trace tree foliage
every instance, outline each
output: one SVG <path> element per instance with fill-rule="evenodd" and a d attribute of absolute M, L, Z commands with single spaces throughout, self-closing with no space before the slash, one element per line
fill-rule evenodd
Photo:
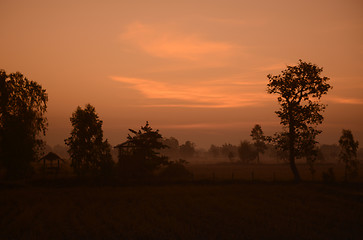
<path fill-rule="evenodd" d="M 45 135 L 47 127 L 47 120 L 45 116 L 47 109 L 48 96 L 45 89 L 40 85 L 34 81 L 29 80 L 18 72 L 7 75 L 4 70 L 0 70 L 0 156 L 1 162 L 7 170 L 9 177 L 22 177 L 32 172 L 31 163 L 38 159 L 40 151 L 44 144 L 40 136 Z"/>
<path fill-rule="evenodd" d="M 132 133 L 127 135 L 127 142 L 131 148 L 127 156 L 119 156 L 119 158 L 125 157 L 128 162 L 127 165 L 127 171 L 132 171 L 135 173 L 132 175 L 143 176 L 149 175 L 151 174 L 162 165 L 166 165 L 168 162 L 168 157 L 160 155 L 160 150 L 167 147 L 162 141 L 163 138 L 158 129 L 154 131 L 147 121 L 146 125 L 141 127 L 141 129 L 137 131 L 132 129 L 128 130 Z M 119 161 L 122 161 L 120 158 Z M 125 159 L 123 160 L 125 163 Z"/>
<path fill-rule="evenodd" d="M 221 152 L 221 147 L 219 147 L 213 144 L 211 144 L 210 148 L 208 150 L 208 154 L 215 158 L 219 157 L 219 156 Z"/>
<path fill-rule="evenodd" d="M 245 163 L 249 163 L 254 160 L 257 156 L 257 151 L 255 150 L 253 145 L 248 141 L 241 141 L 240 146 L 239 144 L 238 150 L 239 156 L 242 162 Z"/>
<path fill-rule="evenodd" d="M 162 155 L 168 156 L 171 159 L 175 159 L 175 160 L 179 159 L 180 155 L 179 142 L 176 138 L 172 137 L 169 138 L 163 138 L 162 143 L 167 146 L 166 147 L 160 151 Z"/>
<path fill-rule="evenodd" d="M 223 156 L 227 157 L 229 160 L 229 161 L 233 162 L 234 159 L 237 154 L 238 150 L 238 147 L 233 145 L 229 143 L 226 143 L 222 145 L 220 150 Z"/>
<path fill-rule="evenodd" d="M 300 176 L 295 164 L 295 159 L 303 154 L 304 150 L 309 143 L 313 143 L 315 138 L 321 131 L 316 130 L 316 126 L 322 123 L 323 119 L 322 113 L 326 106 L 320 103 L 321 97 L 326 94 L 331 87 L 328 83 L 329 78 L 320 76 L 323 70 L 316 65 L 299 60 L 298 66 L 289 66 L 278 75 L 268 75 L 269 82 L 267 86 L 267 92 L 270 94 L 278 94 L 277 98 L 280 108 L 276 113 L 280 119 L 280 123 L 284 126 L 284 131 L 275 136 L 275 140 L 279 141 L 284 144 L 278 146 L 289 152 L 289 162 L 296 181 L 300 181 Z"/>
<path fill-rule="evenodd" d="M 99 119 L 94 107 L 89 104 L 87 104 L 84 109 L 78 106 L 70 119 L 73 128 L 71 132 L 71 136 L 65 140 L 65 144 L 69 146 L 68 152 L 72 161 L 71 165 L 76 173 L 80 175 L 87 173 L 91 173 L 106 172 L 111 168 L 113 163 L 110 151 L 111 151 L 111 147 L 107 140 L 103 140 L 102 120 Z"/>
<path fill-rule="evenodd" d="M 265 137 L 261 127 L 259 124 L 256 124 L 252 130 L 250 135 L 252 138 L 254 142 L 254 145 L 256 149 L 257 153 L 257 163 L 261 162 L 260 161 L 260 153 L 264 153 L 265 149 L 267 149 L 265 142 Z"/>
<path fill-rule="evenodd" d="M 309 170 L 314 180 L 315 173 L 316 171 L 314 165 L 318 157 L 319 149 L 317 145 L 316 136 L 319 132 L 313 129 L 310 129 L 310 131 L 306 131 L 301 133 L 300 137 L 301 139 L 297 142 L 299 143 L 298 148 L 300 151 L 298 157 L 304 157 L 306 158 L 306 162 L 309 166 Z"/>
<path fill-rule="evenodd" d="M 353 178 L 357 176 L 358 172 L 358 167 L 357 152 L 359 144 L 359 142 L 354 140 L 353 134 L 352 134 L 351 130 L 347 130 L 343 129 L 342 134 L 342 135 L 339 140 L 340 151 L 339 156 L 340 160 L 342 160 L 345 164 L 345 174 L 344 178 L 346 182 L 350 176 Z"/>
<path fill-rule="evenodd" d="M 185 143 L 180 146 L 180 153 L 183 158 L 192 158 L 195 154 L 196 150 L 195 149 L 195 143 L 194 143 L 190 141 L 186 141 Z"/>
<path fill-rule="evenodd" d="M 185 165 L 189 163 L 186 160 L 180 159 L 176 161 L 170 161 L 168 165 L 160 172 L 159 176 L 163 179 L 165 179 L 169 181 L 183 181 L 192 179 L 193 175 L 186 167 Z"/>

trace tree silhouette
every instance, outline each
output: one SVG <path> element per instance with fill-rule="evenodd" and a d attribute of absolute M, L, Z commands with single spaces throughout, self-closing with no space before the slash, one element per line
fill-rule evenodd
<path fill-rule="evenodd" d="M 163 138 L 162 143 L 167 146 L 163 149 L 161 150 L 161 154 L 167 156 L 171 159 L 179 159 L 180 155 L 179 146 L 179 142 L 176 138 L 172 137 L 168 138 Z"/>
<path fill-rule="evenodd" d="M 235 156 L 236 156 L 238 151 L 238 147 L 233 145 L 229 143 L 226 143 L 222 145 L 221 149 L 221 153 L 226 157 L 227 157 L 232 163 Z"/>
<path fill-rule="evenodd" d="M 185 143 L 180 146 L 180 153 L 183 158 L 190 158 L 194 156 L 195 152 L 195 143 L 194 143 L 190 141 L 186 141 Z"/>
<path fill-rule="evenodd" d="M 278 94 L 277 100 L 280 105 L 280 109 L 276 113 L 280 119 L 284 129 L 283 134 L 277 134 L 275 140 L 282 136 L 286 139 L 285 144 L 280 147 L 289 152 L 289 159 L 290 167 L 294 175 L 295 181 L 300 181 L 300 176 L 295 163 L 295 159 L 300 156 L 304 139 L 307 133 L 314 139 L 321 131 L 315 129 L 316 125 L 322 123 L 323 117 L 321 113 L 325 110 L 325 105 L 320 103 L 320 99 L 331 87 L 327 82 L 329 78 L 320 76 L 323 69 L 313 64 L 300 60 L 297 66 L 289 66 L 278 75 L 274 76 L 270 75 L 267 76 L 269 80 L 267 91 L 270 94 Z"/>
<path fill-rule="evenodd" d="M 257 163 L 261 162 L 260 161 L 260 153 L 264 153 L 265 149 L 267 149 L 265 142 L 265 137 L 262 130 L 261 126 L 258 124 L 256 124 L 252 130 L 250 135 L 252 138 L 254 142 L 254 145 L 256 149 L 257 153 Z"/>
<path fill-rule="evenodd" d="M 189 163 L 186 160 L 180 159 L 176 161 L 170 161 L 168 165 L 160 172 L 159 176 L 163 179 L 165 179 L 169 181 L 178 180 L 176 181 L 190 180 L 193 176 L 193 174 L 187 169 L 185 165 Z"/>
<path fill-rule="evenodd" d="M 219 155 L 221 151 L 221 147 L 215 146 L 217 145 L 212 144 L 209 149 L 208 152 L 212 157 L 217 158 Z"/>
<path fill-rule="evenodd" d="M 257 156 L 257 153 L 253 147 L 253 146 L 250 142 L 246 141 L 241 141 L 239 148 L 238 146 L 238 150 L 239 156 L 240 158 L 243 163 L 249 163 L 254 160 Z"/>
<path fill-rule="evenodd" d="M 356 177 L 358 172 L 358 167 L 357 152 L 359 144 L 359 142 L 354 140 L 353 134 L 352 134 L 351 130 L 347 130 L 343 129 L 342 134 L 342 135 L 339 140 L 339 144 L 340 148 L 339 158 L 345 163 L 345 171 L 344 180 L 347 181 L 349 177 Z"/>
<path fill-rule="evenodd" d="M 15 178 L 22 177 L 32 172 L 32 168 L 31 163 L 38 159 L 40 150 L 44 144 L 40 137 L 45 134 L 47 127 L 47 120 L 45 116 L 47 108 L 48 95 L 44 89 L 37 83 L 28 79 L 18 72 L 7 75 L 4 70 L 0 70 L 0 160 L 0 164 L 3 164 L 7 170 L 7 176 Z"/>
<path fill-rule="evenodd" d="M 317 141 L 315 139 L 318 132 L 312 129 L 310 129 L 314 131 L 306 131 L 301 133 L 301 138 L 298 142 L 300 145 L 297 147 L 300 149 L 300 153 L 299 157 L 305 157 L 311 174 L 312 174 L 312 178 L 314 179 L 315 173 L 316 171 L 314 167 L 314 164 L 317 159 L 319 151 L 319 149 L 317 145 Z"/>
<path fill-rule="evenodd" d="M 89 104 L 87 104 L 84 109 L 78 106 L 70 119 L 73 128 L 71 132 L 71 136 L 65 140 L 65 144 L 69 146 L 68 152 L 71 158 L 72 162 L 71 166 L 78 175 L 82 175 L 86 173 L 90 173 L 93 174 L 101 172 L 107 172 L 111 168 L 113 163 L 110 151 L 111 149 L 110 145 L 107 140 L 103 141 L 102 121 L 96 113 L 94 107 Z"/>
<path fill-rule="evenodd" d="M 137 131 L 132 129 L 129 129 L 132 135 L 129 134 L 127 138 L 127 143 L 130 148 L 129 153 L 125 156 L 119 154 L 119 162 L 121 162 L 123 157 L 130 162 L 126 164 L 127 171 L 133 171 L 132 175 L 141 177 L 150 175 L 157 169 L 162 165 L 168 164 L 168 157 L 164 156 L 160 156 L 159 150 L 167 147 L 162 141 L 162 136 L 159 132 L 159 130 L 153 130 L 147 121 L 145 126 L 141 127 L 141 129 Z"/>

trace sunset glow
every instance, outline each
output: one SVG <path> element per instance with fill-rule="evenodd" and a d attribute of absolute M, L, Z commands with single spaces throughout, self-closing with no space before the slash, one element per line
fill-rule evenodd
<path fill-rule="evenodd" d="M 182 142 L 190 140 L 196 143 L 198 147 L 208 148 L 210 144 L 237 143 L 242 140 L 250 138 L 249 134 L 253 125 L 259 123 L 268 136 L 282 129 L 275 113 L 278 108 L 276 97 L 266 93 L 267 74 L 277 75 L 288 65 L 295 65 L 300 58 L 324 68 L 322 75 L 329 77 L 333 88 L 321 101 L 329 105 L 324 114 L 325 120 L 321 127 L 323 131 L 318 140 L 323 143 L 337 143 L 342 128 L 351 129 L 358 141 L 363 142 L 363 128 L 361 122 L 363 115 L 363 49 L 362 45 L 363 33 L 363 4 L 359 1 L 282 1 L 164 1 L 108 1 L 104 3 L 73 1 L 14 1 L 4 0 L 1 5 L 0 26 L 3 34 L 0 40 L 0 67 L 9 73 L 19 71 L 45 88 L 49 95 L 48 113 L 49 129 L 46 139 L 49 145 L 63 144 L 71 129 L 69 119 L 76 107 L 89 103 L 94 105 L 104 123 L 105 137 L 114 145 L 124 140 L 129 128 L 136 129 L 147 121 L 166 137 L 174 136 Z"/>
<path fill-rule="evenodd" d="M 230 55 L 233 50 L 234 46 L 226 43 L 209 41 L 192 34 L 174 32 L 172 26 L 164 26 L 164 29 L 150 26 L 139 23 L 132 23 L 126 27 L 126 31 L 120 36 L 121 40 L 126 40 L 132 45 L 134 45 L 151 56 L 164 58 L 179 59 L 196 62 L 205 61 L 209 58 L 218 56 L 221 57 Z"/>
<path fill-rule="evenodd" d="M 153 99 L 180 100 L 180 104 L 167 103 L 156 105 L 147 105 L 145 106 L 163 107 L 161 106 L 170 107 L 187 107 L 210 108 L 224 108 L 239 107 L 255 105 L 260 105 L 265 101 L 272 98 L 264 94 L 257 91 L 255 93 L 250 91 L 246 92 L 243 88 L 247 85 L 251 85 L 251 83 L 244 84 L 243 82 L 241 83 L 228 82 L 228 80 L 222 81 L 222 84 L 217 82 L 202 82 L 185 85 L 177 84 L 168 84 L 150 80 L 143 79 L 116 77 L 112 77 L 110 78 L 118 82 L 127 83 L 132 88 L 143 94 L 146 98 Z M 238 91 L 236 91 L 236 87 L 239 87 Z"/>

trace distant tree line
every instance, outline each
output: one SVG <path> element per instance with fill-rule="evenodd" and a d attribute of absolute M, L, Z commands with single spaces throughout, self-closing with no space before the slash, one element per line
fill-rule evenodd
<path fill-rule="evenodd" d="M 223 157 L 229 159 L 229 161 L 234 162 L 251 163 L 253 162 L 260 163 L 260 154 L 264 153 L 265 149 L 267 148 L 266 143 L 266 138 L 263 133 L 261 126 L 257 123 L 252 130 L 250 136 L 252 137 L 253 143 L 246 140 L 240 142 L 240 146 L 236 146 L 229 143 L 226 143 L 221 146 L 211 145 L 208 151 L 209 155 L 215 158 L 219 157 Z"/>
<path fill-rule="evenodd" d="M 126 179 L 146 179 L 154 176 L 157 170 L 170 171 L 174 168 L 174 174 L 168 174 L 172 177 L 177 177 L 190 176 L 184 165 L 188 162 L 184 160 L 172 161 L 166 156 L 160 153 L 164 149 L 169 149 L 167 143 L 174 148 L 179 148 L 181 156 L 191 156 L 194 152 L 194 147 L 192 143 L 188 141 L 179 147 L 178 141 L 174 138 L 164 139 L 158 130 L 154 130 L 148 122 L 138 130 L 129 129 L 130 132 L 124 142 L 114 147 L 118 149 L 118 160 L 115 165 L 111 155 L 111 146 L 108 141 L 103 139 L 102 120 L 100 120 L 93 106 L 88 103 L 84 109 L 78 106 L 70 119 L 73 128 L 71 132 L 71 136 L 65 140 L 65 144 L 69 146 L 68 152 L 72 161 L 71 165 L 78 176 L 90 175 L 117 176 Z"/>

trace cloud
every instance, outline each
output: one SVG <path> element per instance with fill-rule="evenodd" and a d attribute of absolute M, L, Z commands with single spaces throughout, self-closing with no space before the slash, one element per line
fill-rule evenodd
<path fill-rule="evenodd" d="M 262 91 L 252 89 L 260 84 L 253 86 L 250 82 L 248 86 L 235 84 L 235 79 L 229 80 L 225 80 L 209 81 L 180 84 L 166 83 L 148 79 L 122 77 L 118 76 L 111 76 L 110 78 L 115 81 L 127 84 L 132 88 L 144 95 L 148 99 L 160 100 L 156 103 L 152 103 L 146 106 L 153 107 L 176 107 L 199 108 L 228 108 L 258 105 L 270 99 L 269 95 Z M 221 85 L 223 81 L 225 85 Z"/>
<path fill-rule="evenodd" d="M 174 30 L 171 26 L 166 26 L 149 25 L 135 22 L 128 25 L 125 30 L 120 36 L 121 40 L 128 42 L 152 56 L 161 58 L 174 59 L 178 59 L 190 61 L 207 61 L 209 62 L 213 59 L 219 58 L 219 62 L 221 63 L 221 58 L 224 59 L 231 55 L 238 46 L 229 43 L 207 40 L 196 34 L 192 34 Z"/>
<path fill-rule="evenodd" d="M 336 97 L 329 97 L 328 100 L 336 103 L 344 104 L 361 105 L 363 104 L 363 99 L 353 98 Z"/>
<path fill-rule="evenodd" d="M 249 121 L 245 122 L 240 121 L 238 122 L 218 123 L 197 123 L 177 124 L 173 124 L 167 125 L 169 124 L 163 125 L 164 130 L 165 129 L 231 129 L 247 127 L 254 126 L 252 125 L 257 124 L 253 121 Z M 278 126 L 280 122 L 274 121 L 276 122 L 268 121 L 264 121 L 266 122 L 262 122 L 258 123 L 264 126 Z"/>

